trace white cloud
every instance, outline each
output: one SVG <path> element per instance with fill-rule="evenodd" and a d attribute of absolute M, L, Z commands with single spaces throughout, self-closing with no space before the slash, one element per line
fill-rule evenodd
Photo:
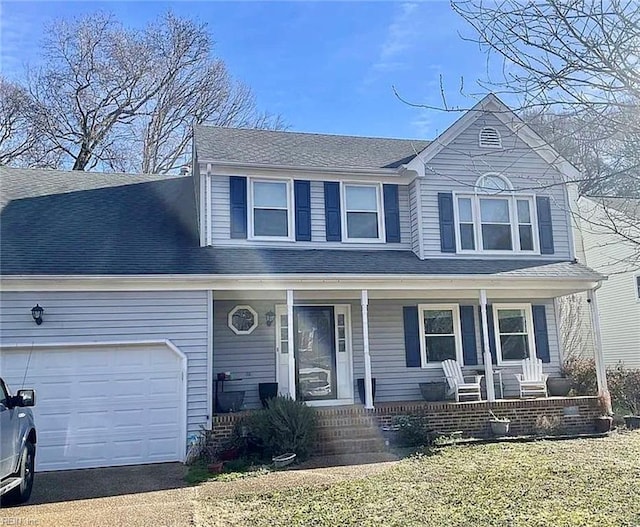
<path fill-rule="evenodd" d="M 399 69 L 407 65 L 402 59 L 403 53 L 413 48 L 419 39 L 423 30 L 421 19 L 418 15 L 418 3 L 403 3 L 399 8 L 387 29 L 384 41 L 381 46 L 377 61 L 372 66 L 373 70 L 378 71 L 391 71 Z"/>

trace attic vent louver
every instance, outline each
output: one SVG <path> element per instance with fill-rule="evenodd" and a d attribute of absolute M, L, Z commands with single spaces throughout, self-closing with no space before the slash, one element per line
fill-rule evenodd
<path fill-rule="evenodd" d="M 483 148 L 502 148 L 501 136 L 497 129 L 490 127 L 485 127 L 480 131 L 479 138 L 479 146 Z"/>

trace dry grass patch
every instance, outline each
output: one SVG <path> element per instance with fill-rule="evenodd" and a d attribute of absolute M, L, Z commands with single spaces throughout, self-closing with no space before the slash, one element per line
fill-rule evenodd
<path fill-rule="evenodd" d="M 210 526 L 253 526 L 257 527 L 296 526 L 330 527 L 339 526 L 375 527 L 382 526 L 476 526 L 543 527 L 587 526 L 640 527 L 640 432 L 631 432 L 606 438 L 512 444 L 499 444 L 446 448 L 430 456 L 417 456 L 399 463 L 378 474 L 360 478 L 356 468 L 348 479 L 307 486 L 293 470 L 291 478 L 298 478 L 296 486 L 269 487 L 270 476 L 253 479 L 252 490 L 225 497 L 208 496 L 200 499 L 197 511 L 198 524 Z"/>

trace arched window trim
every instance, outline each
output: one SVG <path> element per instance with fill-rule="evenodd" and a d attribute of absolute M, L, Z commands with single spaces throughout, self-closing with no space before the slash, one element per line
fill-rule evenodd
<path fill-rule="evenodd" d="M 499 194 L 503 192 L 513 192 L 514 188 L 510 180 L 505 176 L 499 173 L 495 172 L 487 172 L 489 173 L 482 174 L 476 181 L 474 188 L 474 193 L 485 194 Z M 501 190 L 492 191 L 484 186 L 482 184 L 485 179 L 490 177 L 500 179 L 504 184 L 505 182 L 506 188 Z"/>
<path fill-rule="evenodd" d="M 479 133 L 478 139 L 479 143 L 479 147 L 485 148 L 502 149 L 502 144 L 501 135 L 498 129 L 494 127 L 490 126 L 486 126 L 481 129 Z"/>

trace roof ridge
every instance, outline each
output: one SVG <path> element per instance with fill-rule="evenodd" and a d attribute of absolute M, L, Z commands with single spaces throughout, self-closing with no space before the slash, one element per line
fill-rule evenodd
<path fill-rule="evenodd" d="M 403 142 L 424 142 L 431 143 L 432 139 L 405 138 L 389 137 L 347 134 L 329 133 L 283 130 L 277 130 L 261 129 L 246 127 L 229 127 L 213 125 L 207 125 L 206 123 L 202 123 L 194 126 L 194 129 L 203 128 L 226 130 L 246 131 L 260 133 L 284 134 L 293 135 L 303 135 L 321 137 L 346 138 L 351 139 L 372 139 Z"/>

